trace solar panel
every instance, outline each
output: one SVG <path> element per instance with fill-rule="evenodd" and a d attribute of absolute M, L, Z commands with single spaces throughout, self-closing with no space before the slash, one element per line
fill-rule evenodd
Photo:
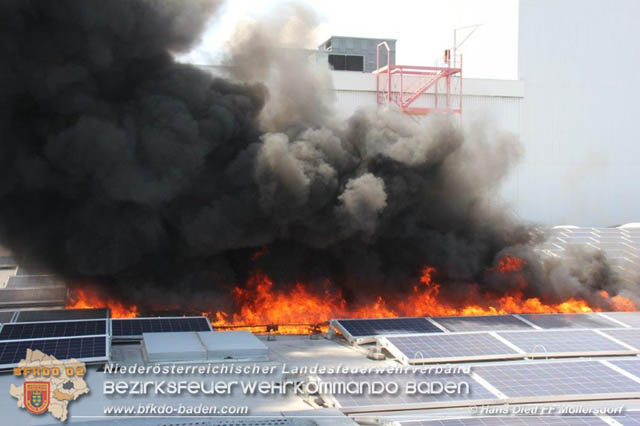
<path fill-rule="evenodd" d="M 577 313 L 575 314 L 521 314 L 520 316 L 533 324 L 545 329 L 560 328 L 578 328 L 587 329 L 610 328 L 621 327 L 620 325 L 595 314 L 587 314 Z"/>
<path fill-rule="evenodd" d="M 443 331 L 423 317 L 412 317 L 410 318 L 392 318 L 370 319 L 345 319 L 335 320 L 335 323 L 342 332 L 348 335 L 347 337 L 360 338 L 360 341 L 367 337 L 382 335 L 413 334 L 430 333 L 438 333 Z"/>
<path fill-rule="evenodd" d="M 142 333 L 165 332 L 202 331 L 212 331 L 208 318 L 204 317 L 167 317 L 165 318 L 159 317 L 157 318 L 142 318 L 120 319 L 112 319 L 112 334 L 113 338 L 142 338 Z"/>
<path fill-rule="evenodd" d="M 603 314 L 605 315 L 630 326 L 640 328 L 640 312 L 608 312 Z"/>
<path fill-rule="evenodd" d="M 107 352 L 107 336 L 95 336 L 93 337 L 61 338 L 38 340 L 28 340 L 4 342 L 0 342 L 0 368 L 5 369 L 15 365 L 25 358 L 27 349 L 39 350 L 60 360 L 66 360 L 74 358 L 84 362 L 101 361 L 105 361 L 108 359 Z"/>
<path fill-rule="evenodd" d="M 13 276 L 9 277 L 6 288 L 37 288 L 48 287 L 65 286 L 64 282 L 57 277 L 49 275 L 49 276 L 44 275 L 42 276 Z"/>
<path fill-rule="evenodd" d="M 520 332 L 499 332 L 497 334 L 521 349 L 530 355 L 550 356 L 551 355 L 558 356 L 575 354 L 596 355 L 612 355 L 637 353 L 599 334 L 592 330 L 577 330 L 565 329 L 563 330 L 536 330 Z"/>
<path fill-rule="evenodd" d="M 533 329 L 530 325 L 511 315 L 497 315 L 493 316 L 480 316 L 458 317 L 434 317 L 433 320 L 448 330 L 453 332 L 468 331 L 492 331 L 499 330 L 522 329 Z"/>
<path fill-rule="evenodd" d="M 626 371 L 639 378 L 640 378 L 640 359 L 624 359 L 626 360 L 608 361 L 612 364 Z"/>
<path fill-rule="evenodd" d="M 499 359 L 522 358 L 522 354 L 505 344 L 488 333 L 463 333 L 457 334 L 438 333 L 438 334 L 390 337 L 383 337 L 379 338 L 380 345 L 386 348 L 400 360 L 406 363 L 439 362 Z"/>
<path fill-rule="evenodd" d="M 16 311 L 0 311 L 0 324 L 7 323 L 11 321 L 15 312 Z"/>
<path fill-rule="evenodd" d="M 337 384 L 350 382 L 369 384 L 373 381 L 378 381 L 386 384 L 393 383 L 398 385 L 398 392 L 394 393 L 388 392 L 377 394 L 365 390 L 361 392 L 323 392 L 325 401 L 329 405 L 335 406 L 345 413 L 369 412 L 384 411 L 398 409 L 410 409 L 459 406 L 483 404 L 493 402 L 498 398 L 469 375 L 463 373 L 441 374 L 409 371 L 395 374 L 364 374 L 358 373 L 344 374 L 334 374 L 320 377 L 322 383 Z M 422 392 L 410 393 L 404 392 L 410 383 L 415 383 L 424 386 L 435 383 L 455 387 L 456 393 L 438 392 L 426 393 Z"/>
<path fill-rule="evenodd" d="M 597 416 L 532 416 L 502 416 L 480 417 L 473 417 L 449 419 L 441 419 L 410 421 L 405 421 L 397 422 L 402 426 L 596 426 L 609 425 Z"/>
<path fill-rule="evenodd" d="M 637 349 L 640 349 L 640 329 L 616 329 L 614 330 L 604 330 L 604 333 L 620 341 Z"/>
<path fill-rule="evenodd" d="M 482 366 L 476 367 L 473 371 L 509 398 L 538 398 L 543 397 L 547 401 L 559 401 L 570 398 L 581 399 L 589 399 L 596 395 L 600 397 L 605 394 L 608 399 L 632 397 L 640 397 L 640 383 L 633 380 L 596 361 L 586 361 L 582 362 L 553 362 Z"/>
<path fill-rule="evenodd" d="M 623 426 L 640 426 L 640 412 L 636 411 L 629 411 L 627 410 L 624 415 L 620 416 L 611 416 L 613 419 Z"/>
<path fill-rule="evenodd" d="M 57 337 L 70 337 L 100 335 L 107 335 L 107 322 L 104 318 L 103 320 L 43 322 L 25 323 L 14 323 L 4 324 L 0 330 L 0 340 L 18 340 L 35 339 Z"/>
<path fill-rule="evenodd" d="M 109 308 L 93 308 L 91 309 L 60 309 L 38 310 L 24 310 L 19 312 L 15 322 L 38 322 L 49 321 L 72 320 L 106 319 L 109 318 Z"/>

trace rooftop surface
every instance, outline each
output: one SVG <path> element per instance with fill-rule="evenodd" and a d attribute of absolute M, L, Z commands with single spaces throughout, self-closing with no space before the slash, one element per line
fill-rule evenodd
<path fill-rule="evenodd" d="M 50 415 L 36 416 L 16 407 L 17 401 L 7 393 L 10 385 L 22 386 L 23 377 L 14 377 L 11 370 L 22 357 L 22 347 L 54 348 L 62 361 L 66 355 L 87 362 L 88 370 L 85 380 L 91 392 L 69 405 L 70 424 L 173 425 L 324 425 L 385 424 L 399 426 L 525 424 L 633 424 L 640 401 L 640 312 L 628 312 L 377 319 L 337 319 L 330 322 L 330 332 L 322 335 L 253 335 L 247 332 L 214 332 L 206 319 L 182 317 L 139 319 L 111 319 L 108 309 L 65 310 L 57 297 L 66 293 L 64 285 L 36 268 L 20 268 L 7 252 L 5 277 L 33 277 L 19 282 L 14 290 L 28 292 L 27 298 L 3 298 L 0 288 L 0 303 L 7 302 L 0 311 L 0 355 L 3 371 L 0 375 L 0 389 L 8 390 L 0 402 L 4 423 L 10 425 L 39 425 L 60 424 Z M 631 281 L 640 269 L 640 228 L 632 226 L 616 228 L 579 228 L 567 226 L 547 230 L 547 240 L 537 249 L 557 258 L 575 245 L 606 252 L 618 270 Z M 241 391 L 192 394 L 185 390 L 178 395 L 156 394 L 152 388 L 157 382 L 248 383 L 261 381 L 324 385 L 321 391 L 308 393 L 291 391 L 261 395 Z M 402 389 L 412 383 L 467 383 L 469 393 L 408 395 L 404 390 L 396 394 L 340 393 L 329 386 L 342 382 L 397 382 Z M 132 415 L 105 413 L 106 408 L 127 406 L 144 407 L 151 404 L 247 407 L 248 415 L 210 418 L 180 417 L 149 413 Z M 107 394 L 112 382 L 152 382 L 150 390 L 137 394 Z M 60 342 L 92 342 L 91 351 L 80 351 L 70 344 L 61 349 Z M 132 366 L 148 368 L 143 374 L 117 371 Z M 438 365 L 453 366 L 450 372 L 432 369 Z M 153 370 L 174 365 L 184 370 Z M 563 410 L 582 416 L 559 416 Z M 512 413 L 531 415 L 513 419 Z M 539 409 L 551 410 L 541 418 Z"/>

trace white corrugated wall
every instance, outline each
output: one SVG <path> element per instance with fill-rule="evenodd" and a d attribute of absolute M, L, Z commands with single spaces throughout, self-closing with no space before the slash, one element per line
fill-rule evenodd
<path fill-rule="evenodd" d="M 634 47 L 640 37 L 640 2 L 636 0 L 520 0 L 519 76 L 526 86 L 522 115 L 522 137 L 527 150 L 526 162 L 518 172 L 519 196 L 515 201 L 521 216 L 548 224 L 571 224 L 589 226 L 606 226 L 640 221 L 640 198 L 638 194 L 640 155 L 640 123 L 637 103 L 640 96 L 640 80 L 636 75 L 640 59 L 640 51 Z"/>

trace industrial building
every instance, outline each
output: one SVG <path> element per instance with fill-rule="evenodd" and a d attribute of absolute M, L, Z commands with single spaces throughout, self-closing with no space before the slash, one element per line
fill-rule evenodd
<path fill-rule="evenodd" d="M 501 130 L 516 134 L 524 145 L 525 157 L 504 187 L 503 196 L 512 206 L 515 213 L 523 219 L 545 225 L 612 226 L 635 221 L 640 213 L 640 199 L 634 196 L 640 146 L 637 142 L 639 132 L 635 103 L 640 91 L 640 83 L 633 72 L 639 60 L 634 49 L 627 48 L 639 33 L 635 18 L 640 15 L 640 4 L 633 0 L 609 2 L 602 0 L 579 1 L 521 0 L 519 4 L 518 80 L 464 79 L 462 117 L 465 124 L 482 122 Z M 395 65 L 397 53 L 402 49 L 402 40 L 386 39 L 367 39 L 335 36 L 319 46 L 320 55 L 346 55 L 363 57 L 364 71 L 348 71 L 346 66 L 334 67 L 336 59 L 324 58 L 334 68 L 331 72 L 338 109 L 346 117 L 358 108 L 378 105 L 375 68 L 386 65 L 386 54 L 377 65 L 375 44 L 387 40 L 391 54 L 391 64 Z M 433 104 L 433 89 L 429 89 L 420 99 L 423 103 Z"/>

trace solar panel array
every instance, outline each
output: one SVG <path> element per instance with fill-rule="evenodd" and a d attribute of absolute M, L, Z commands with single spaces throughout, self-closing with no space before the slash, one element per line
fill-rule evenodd
<path fill-rule="evenodd" d="M 624 415 L 620 416 L 615 416 L 612 418 L 623 426 L 640 426 L 640 412 L 636 411 L 629 411 L 627 410 Z"/>
<path fill-rule="evenodd" d="M 601 315 L 611 318 L 624 324 L 631 327 L 640 328 L 640 312 L 608 312 Z"/>
<path fill-rule="evenodd" d="M 628 359 L 624 360 L 609 361 L 611 364 L 622 369 L 623 370 L 635 376 L 640 378 L 640 359 Z"/>
<path fill-rule="evenodd" d="M 427 333 L 441 333 L 443 330 L 439 328 L 424 317 L 416 317 L 412 318 L 393 318 L 371 319 L 342 319 L 334 321 L 349 337 L 356 338 L 362 338 L 380 335 L 414 334 Z"/>
<path fill-rule="evenodd" d="M 325 397 L 325 401 L 346 413 L 388 411 L 400 409 L 469 406 L 484 404 L 517 404 L 521 403 L 574 401 L 598 399 L 621 399 L 640 398 L 640 379 L 619 371 L 603 362 L 588 360 L 566 362 L 524 362 L 492 364 L 482 364 L 471 367 L 471 375 L 461 374 L 440 375 L 427 373 L 421 374 L 405 373 L 401 374 L 375 375 L 375 380 L 394 381 L 400 384 L 400 389 L 404 389 L 407 382 L 439 382 L 448 387 L 447 382 L 468 384 L 469 393 L 420 393 L 411 395 L 401 392 L 375 395 L 358 393 L 345 395 L 340 393 Z M 321 377 L 321 380 L 330 382 L 345 380 L 362 381 L 364 377 L 373 378 L 364 374 L 358 375 Z M 640 368 L 639 359 L 633 367 Z"/>
<path fill-rule="evenodd" d="M 208 317 L 171 317 L 117 319 L 109 320 L 109 310 L 105 309 L 45 310 L 20 311 L 16 316 L 15 321 L 2 324 L 0 330 L 0 369 L 10 368 L 26 356 L 26 349 L 39 349 L 60 359 L 74 358 L 87 362 L 104 362 L 108 360 L 110 338 L 125 340 L 142 338 L 142 333 L 186 331 L 212 331 Z M 7 312 L 6 319 L 10 321 L 14 312 Z"/>
<path fill-rule="evenodd" d="M 581 395 L 619 395 L 623 397 L 628 394 L 640 395 L 640 383 L 625 376 L 597 361 L 586 361 L 582 362 L 564 362 L 534 363 L 503 365 L 483 365 L 476 367 L 473 371 L 509 398 L 544 397 L 548 400 L 559 400 L 563 397 Z"/>
<path fill-rule="evenodd" d="M 522 354 L 495 337 L 488 333 L 472 333 L 450 334 L 440 333 L 440 334 L 388 337 L 380 339 L 381 345 L 385 347 L 399 359 L 406 363 L 463 361 L 464 360 L 522 358 Z"/>
<path fill-rule="evenodd" d="M 15 313 L 15 311 L 0 311 L 0 324 L 8 323 L 11 322 L 12 319 Z"/>
<path fill-rule="evenodd" d="M 107 336 L 94 336 L 92 337 L 68 338 L 62 338 L 35 340 L 7 341 L 0 342 L 0 368 L 4 369 L 12 367 L 25 358 L 27 349 L 35 350 L 39 350 L 60 360 L 66 360 L 74 358 L 84 362 L 99 361 L 106 361 L 108 358 Z"/>
<path fill-rule="evenodd" d="M 380 381 L 386 384 L 395 382 L 399 387 L 399 391 L 394 394 L 373 394 L 369 392 L 340 393 L 334 394 L 333 398 L 341 410 L 346 413 L 351 413 L 371 411 L 377 411 L 402 407 L 403 409 L 447 405 L 453 406 L 457 405 L 461 406 L 496 400 L 496 396 L 468 375 L 464 374 L 431 374 L 407 372 L 401 373 L 375 375 L 374 379 L 368 374 L 329 375 L 321 378 L 322 381 L 334 383 L 361 382 L 367 383 L 373 380 Z M 467 392 L 463 391 L 459 393 L 417 393 L 411 394 L 403 391 L 407 388 L 409 382 L 424 383 L 432 382 L 453 383 L 457 386 L 459 383 L 467 384 L 466 388 Z"/>
<path fill-rule="evenodd" d="M 108 361 L 110 351 L 108 309 L 96 309 L 94 310 L 68 310 L 47 310 L 21 311 L 15 316 L 23 319 L 40 318 L 44 321 L 26 322 L 9 322 L 3 323 L 0 329 L 0 371 L 15 367 L 20 361 L 26 357 L 27 349 L 39 350 L 60 360 L 75 359 L 87 363 Z M 98 316 L 102 319 L 68 320 L 69 317 L 91 317 Z"/>
<path fill-rule="evenodd" d="M 592 330 L 568 330 L 557 330 L 502 332 L 498 332 L 498 335 L 520 348 L 530 355 L 535 354 L 546 356 L 557 354 L 583 354 L 594 355 L 599 353 L 622 354 L 626 352 L 630 353 L 635 353 L 628 348 L 619 344 L 604 336 L 599 334 Z"/>
<path fill-rule="evenodd" d="M 548 255 L 561 258 L 566 256 L 568 251 L 573 249 L 602 250 L 614 266 L 615 270 L 619 273 L 622 279 L 634 283 L 640 275 L 640 229 L 628 228 L 592 228 L 570 227 L 557 227 L 544 231 L 547 240 L 536 249 Z"/>
<path fill-rule="evenodd" d="M 82 336 L 107 335 L 107 319 L 102 320 L 74 321 L 44 322 L 22 323 L 14 323 L 4 324 L 0 330 L 0 340 L 21 340 L 36 339 L 58 337 L 73 337 Z"/>
<path fill-rule="evenodd" d="M 524 331 L 438 333 L 395 336 L 381 336 L 377 338 L 378 346 L 385 349 L 396 359 L 404 364 L 509 359 L 532 357 L 562 357 L 618 355 L 635 355 L 640 353 L 640 329 L 575 330 L 571 329 L 537 330 L 532 329 Z"/>
<path fill-rule="evenodd" d="M 532 329 L 531 325 L 511 315 L 496 315 L 492 316 L 480 316 L 458 317 L 434 317 L 433 320 L 451 332 L 474 331 L 516 330 L 519 329 Z"/>
<path fill-rule="evenodd" d="M 111 320 L 112 334 L 113 339 L 135 339 L 142 338 L 142 333 L 165 332 L 206 331 L 212 331 L 211 326 L 207 317 L 160 317 L 156 318 L 143 318 L 115 319 Z"/>
<path fill-rule="evenodd" d="M 27 322 L 50 321 L 92 319 L 105 319 L 109 318 L 109 308 L 94 308 L 92 309 L 59 309 L 37 310 L 24 310 L 19 312 L 15 322 Z"/>
<path fill-rule="evenodd" d="M 640 329 L 617 329 L 613 330 L 604 330 L 603 332 L 608 336 L 610 336 L 617 340 L 621 342 L 637 349 L 640 349 Z"/>
<path fill-rule="evenodd" d="M 541 328 L 546 329 L 564 328 L 583 329 L 614 328 L 623 326 L 604 317 L 597 314 L 579 313 L 570 313 L 566 314 L 521 314 L 520 317 Z"/>

